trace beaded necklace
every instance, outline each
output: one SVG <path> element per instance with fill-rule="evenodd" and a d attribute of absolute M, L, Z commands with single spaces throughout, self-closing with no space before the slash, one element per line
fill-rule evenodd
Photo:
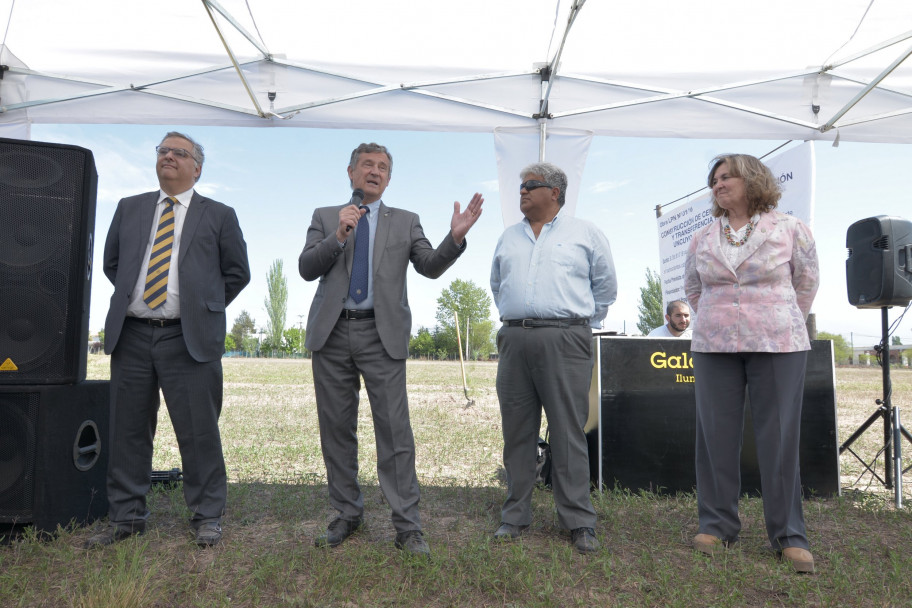
<path fill-rule="evenodd" d="M 724 220 L 723 232 L 728 242 L 735 247 L 741 247 L 747 241 L 751 234 L 754 227 L 753 218 L 747 223 L 744 235 L 739 241 L 734 240 L 731 227 L 727 215 Z"/>

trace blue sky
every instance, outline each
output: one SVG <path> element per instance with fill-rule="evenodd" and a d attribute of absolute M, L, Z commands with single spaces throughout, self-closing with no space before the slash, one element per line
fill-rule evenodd
<path fill-rule="evenodd" d="M 252 282 L 228 309 L 229 326 L 243 309 L 265 328 L 266 275 L 271 262 L 282 258 L 289 289 L 287 325 L 305 322 L 316 285 L 299 278 L 297 263 L 314 208 L 346 202 L 351 194 L 346 169 L 351 150 L 364 140 L 385 144 L 393 154 L 394 169 L 384 202 L 419 213 L 427 236 L 435 245 L 447 234 L 454 200 L 466 204 L 476 190 L 485 196 L 484 215 L 468 235 L 469 249 L 441 279 L 429 280 L 412 271 L 408 281 L 414 328 L 434 325 L 437 296 L 454 279 L 470 280 L 487 289 L 492 252 L 503 229 L 500 204 L 518 205 L 518 193 L 499 196 L 493 135 L 489 133 L 448 133 L 278 128 L 197 127 L 124 125 L 32 125 L 32 140 L 81 145 L 94 151 L 99 178 L 96 220 L 95 278 L 93 282 L 90 330 L 102 329 L 112 288 L 101 272 L 102 243 L 119 198 L 157 188 L 154 148 L 167 130 L 185 131 L 203 144 L 207 156 L 198 191 L 235 207 L 248 245 Z M 636 334 L 638 291 L 644 285 L 646 268 L 659 269 L 659 258 L 654 209 L 702 187 L 711 157 L 724 152 L 742 152 L 760 156 L 779 146 L 783 141 L 650 139 L 595 137 L 589 152 L 576 215 L 596 223 L 611 242 L 619 284 L 618 300 L 609 312 L 604 328 Z M 845 234 L 850 223 L 882 213 L 912 219 L 912 145 L 843 143 L 837 148 L 817 142 L 817 189 L 814 231 L 821 263 L 821 286 L 814 306 L 819 330 L 842 334 L 859 346 L 875 343 L 880 337 L 880 311 L 856 309 L 847 303 L 845 270 Z M 912 343 L 911 319 L 896 331 L 904 343 Z M 890 309 L 891 322 L 902 311 Z"/>

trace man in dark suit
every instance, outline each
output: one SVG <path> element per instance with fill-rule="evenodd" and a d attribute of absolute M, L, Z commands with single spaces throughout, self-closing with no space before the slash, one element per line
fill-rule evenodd
<path fill-rule="evenodd" d="M 392 159 L 385 147 L 373 143 L 361 145 L 353 151 L 347 171 L 354 192 L 363 191 L 363 203 L 319 208 L 314 213 L 299 264 L 300 275 L 307 281 L 320 280 L 308 317 L 305 346 L 313 352 L 313 372 L 322 447 L 331 505 L 339 512 L 324 534 L 315 540 L 317 546 L 338 546 L 363 524 L 363 496 L 357 481 L 357 415 L 360 386 L 359 376 L 363 376 L 370 403 L 376 436 L 379 483 L 392 510 L 397 548 L 419 555 L 429 555 L 418 512 L 419 493 L 415 465 L 415 446 L 409 416 L 406 388 L 406 362 L 412 317 L 407 300 L 406 277 L 409 261 L 421 275 L 436 279 L 451 266 L 466 248 L 465 235 L 481 214 L 483 199 L 477 192 L 463 213 L 455 202 L 450 232 L 435 250 L 425 236 L 417 214 L 387 206 L 380 200 L 391 177 Z"/>
<path fill-rule="evenodd" d="M 226 332 L 226 307 L 251 280 L 245 243 L 234 209 L 195 193 L 193 187 L 201 173 L 204 157 L 202 147 L 186 135 L 170 131 L 156 148 L 160 190 L 120 200 L 104 245 L 104 271 L 115 287 L 105 325 L 105 352 L 111 355 L 111 452 L 108 474 L 109 525 L 86 541 L 86 548 L 108 545 L 134 534 L 143 534 L 147 517 L 145 494 L 149 491 L 154 436 L 159 406 L 159 389 L 163 393 L 181 453 L 183 468 L 183 491 L 198 546 L 213 546 L 221 539 L 220 522 L 227 498 L 227 479 L 218 425 L 223 387 L 221 362 Z"/>

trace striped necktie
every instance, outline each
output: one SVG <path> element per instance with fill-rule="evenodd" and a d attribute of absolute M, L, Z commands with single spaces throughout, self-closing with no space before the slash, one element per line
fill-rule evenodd
<path fill-rule="evenodd" d="M 168 279 L 174 236 L 174 226 L 175 222 L 174 207 L 178 202 L 173 196 L 165 200 L 165 206 L 162 212 L 154 239 L 150 255 L 143 299 L 150 309 L 156 309 L 162 306 L 167 298 L 167 291 Z"/>

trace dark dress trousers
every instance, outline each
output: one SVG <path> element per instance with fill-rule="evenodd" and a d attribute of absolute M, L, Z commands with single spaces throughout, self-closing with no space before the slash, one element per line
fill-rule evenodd
<path fill-rule="evenodd" d="M 111 355 L 111 454 L 108 477 L 109 520 L 118 525 L 137 525 L 148 517 L 144 498 L 150 486 L 153 442 L 159 405 L 159 388 L 164 396 L 182 457 L 184 494 L 194 528 L 208 521 L 218 521 L 226 508 L 227 480 L 218 424 L 222 401 L 222 358 L 226 331 L 226 307 L 251 280 L 245 243 L 234 209 L 194 192 L 183 223 L 177 260 L 179 271 L 180 323 L 158 328 L 126 319 L 130 294 L 144 269 L 144 256 L 156 216 L 159 191 L 123 198 L 119 203 L 107 236 L 104 252 L 104 273 L 115 286 L 105 324 L 105 352 Z"/>

